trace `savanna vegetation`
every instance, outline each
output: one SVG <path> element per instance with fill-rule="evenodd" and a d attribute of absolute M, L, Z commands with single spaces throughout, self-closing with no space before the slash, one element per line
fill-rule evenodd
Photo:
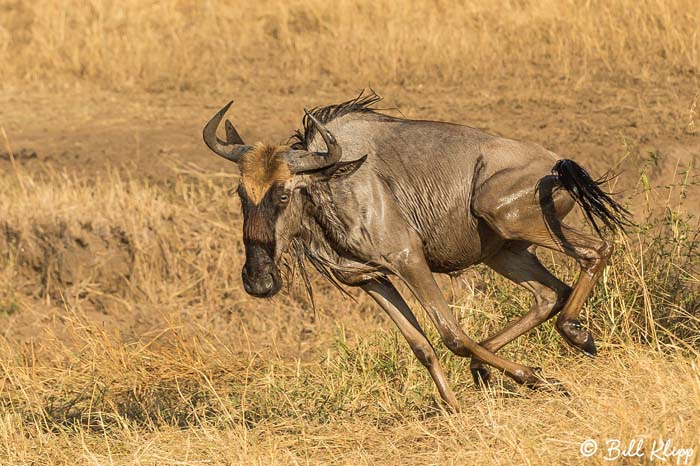
<path fill-rule="evenodd" d="M 318 464 L 549 464 L 606 463 L 601 452 L 587 459 L 579 453 L 582 440 L 670 439 L 676 447 L 700 449 L 700 238 L 697 214 L 700 108 L 700 11 L 694 1 L 512 1 L 351 2 L 100 1 L 0 1 L 0 407 L 0 464 Z M 412 116 L 469 122 L 575 154 L 583 165 L 622 173 L 607 186 L 633 211 L 637 226 L 614 238 L 617 251 L 581 315 L 598 340 L 599 356 L 592 360 L 570 351 L 549 322 L 502 350 L 507 357 L 537 366 L 566 385 L 572 397 L 524 389 L 499 376 L 488 390 L 474 387 L 467 361 L 450 354 L 430 332 L 464 412 L 446 413 L 430 378 L 391 323 L 369 299 L 354 291 L 350 300 L 314 274 L 314 307 L 299 282 L 271 301 L 246 296 L 240 281 L 243 252 L 235 168 L 212 165 L 195 131 L 231 93 L 245 97 L 236 118 L 255 136 L 265 135 L 270 120 L 299 121 L 301 107 L 331 103 L 369 85 L 377 87 L 398 110 Z M 529 294 L 482 266 L 455 279 L 438 279 L 464 329 L 481 339 L 530 308 Z M 183 146 L 154 148 L 142 128 L 173 120 Z M 567 282 L 574 282 L 578 270 L 568 259 L 540 250 L 540 257 Z M 247 111 L 266 100 L 275 102 L 277 116 Z M 164 101 L 186 104 L 183 117 L 176 109 L 158 110 Z M 294 130 L 280 123 L 275 138 Z"/>

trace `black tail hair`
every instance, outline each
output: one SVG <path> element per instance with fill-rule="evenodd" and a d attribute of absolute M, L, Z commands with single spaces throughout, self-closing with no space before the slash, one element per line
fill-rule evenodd
<path fill-rule="evenodd" d="M 557 161 L 552 170 L 552 174 L 556 176 L 561 187 L 567 190 L 581 207 L 589 221 L 600 236 L 600 228 L 597 222 L 596 218 L 613 231 L 619 229 L 624 231 L 625 227 L 634 226 L 630 212 L 611 198 L 610 194 L 601 190 L 600 185 L 606 182 L 611 178 L 605 176 L 597 180 L 593 180 L 586 170 L 572 160 L 564 159 Z"/>

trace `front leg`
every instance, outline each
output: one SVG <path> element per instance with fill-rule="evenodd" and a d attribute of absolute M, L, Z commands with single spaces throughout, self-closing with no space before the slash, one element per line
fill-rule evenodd
<path fill-rule="evenodd" d="M 452 313 L 433 276 L 425 259 L 421 248 L 414 247 L 396 256 L 389 258 L 398 275 L 402 278 L 425 310 L 436 327 L 443 341 L 452 352 L 460 356 L 467 357 L 473 356 L 486 363 L 504 372 L 518 383 L 534 388 L 552 385 L 561 385 L 555 380 L 542 378 L 536 369 L 512 362 L 496 355 L 479 345 L 464 332 Z"/>
<path fill-rule="evenodd" d="M 436 385 L 443 400 L 456 412 L 460 411 L 459 405 L 455 396 L 449 385 L 447 378 L 436 354 L 434 349 L 425 335 L 415 316 L 394 286 L 386 277 L 375 280 L 371 280 L 361 285 L 362 289 L 382 307 L 399 329 L 408 342 L 412 350 L 421 363 L 428 369 Z"/>

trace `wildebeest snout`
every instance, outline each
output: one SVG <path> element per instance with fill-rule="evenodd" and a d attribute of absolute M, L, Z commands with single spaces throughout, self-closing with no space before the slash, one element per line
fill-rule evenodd
<path fill-rule="evenodd" d="M 272 297 L 280 290 L 282 285 L 279 270 L 277 266 L 264 249 L 260 248 L 251 248 L 248 252 L 244 266 L 242 270 L 242 279 L 245 291 L 249 294 L 258 297 Z"/>

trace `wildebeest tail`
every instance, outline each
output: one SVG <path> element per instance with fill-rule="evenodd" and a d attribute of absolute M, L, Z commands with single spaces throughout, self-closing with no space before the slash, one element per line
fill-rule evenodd
<path fill-rule="evenodd" d="M 589 221 L 596 231 L 600 235 L 599 221 L 609 228 L 624 230 L 625 227 L 634 225 L 629 211 L 614 200 L 609 193 L 604 192 L 599 186 L 608 181 L 609 177 L 603 177 L 597 180 L 592 179 L 588 172 L 574 161 L 566 159 L 557 161 L 552 170 L 553 175 L 557 177 L 560 186 L 567 190 L 581 207 Z"/>

